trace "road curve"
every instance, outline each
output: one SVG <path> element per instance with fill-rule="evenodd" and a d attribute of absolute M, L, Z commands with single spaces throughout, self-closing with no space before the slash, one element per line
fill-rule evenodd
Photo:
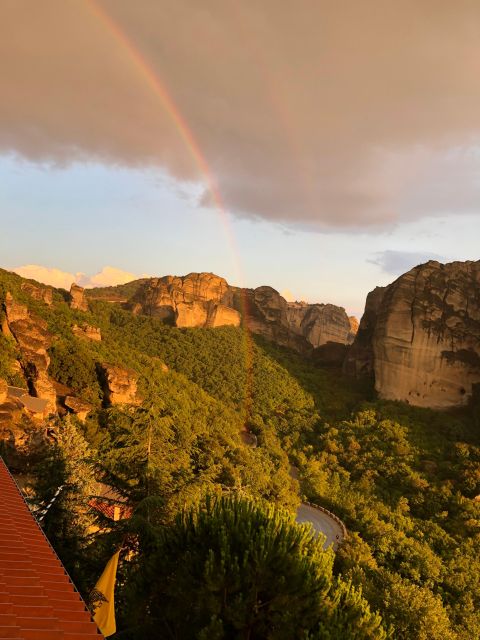
<path fill-rule="evenodd" d="M 324 545 L 325 549 L 332 545 L 335 550 L 342 540 L 344 535 L 341 525 L 325 512 L 308 505 L 302 503 L 297 510 L 296 521 L 301 524 L 306 523 L 310 523 L 317 535 L 319 533 L 325 534 L 326 538 Z"/>

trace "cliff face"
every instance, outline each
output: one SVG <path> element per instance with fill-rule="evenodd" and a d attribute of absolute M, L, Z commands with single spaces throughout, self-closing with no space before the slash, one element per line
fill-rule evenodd
<path fill-rule="evenodd" d="M 70 307 L 77 310 L 82 311 L 88 311 L 88 302 L 85 293 L 85 289 L 81 287 L 75 283 L 72 283 L 70 291 Z"/>
<path fill-rule="evenodd" d="M 344 364 L 344 369 L 347 374 L 355 376 L 373 376 L 374 372 L 374 363 L 373 338 L 377 322 L 377 318 L 382 302 L 386 287 L 377 287 L 367 295 L 364 313 L 362 317 L 353 343 L 346 357 Z"/>
<path fill-rule="evenodd" d="M 480 383 L 480 262 L 457 262 L 445 265 L 432 261 L 412 269 L 383 290 L 378 289 L 370 294 L 358 334 L 346 364 L 346 368 L 358 372 L 374 371 L 375 386 L 380 396 L 387 399 L 402 400 L 417 406 L 437 408 L 465 405 L 471 397 L 474 385 Z"/>
<path fill-rule="evenodd" d="M 353 340 L 352 325 L 343 308 L 328 304 L 289 303 L 273 288 L 264 286 L 253 289 L 243 289 L 231 286 L 222 278 L 210 273 L 193 273 L 183 277 L 168 276 L 140 281 L 135 293 L 125 305 L 134 312 L 154 316 L 178 327 L 204 327 L 239 326 L 242 320 L 247 323 L 251 331 L 279 344 L 305 352 L 329 342 L 348 344 Z"/>
<path fill-rule="evenodd" d="M 344 309 L 331 304 L 309 304 L 302 302 L 296 302 L 292 303 L 288 303 L 287 312 L 287 318 L 292 329 L 307 339 L 309 343 L 316 347 L 322 346 L 328 342 L 332 342 L 344 344 L 350 344 L 353 340 L 352 329 L 350 321 Z"/>
<path fill-rule="evenodd" d="M 14 338 L 18 345 L 22 357 L 21 364 L 25 378 L 34 394 L 40 398 L 47 400 L 47 410 L 50 414 L 56 411 L 56 393 L 47 372 L 50 360 L 47 350 L 50 345 L 50 337 L 47 331 L 47 326 L 45 322 L 28 311 L 27 307 L 15 301 L 11 295 L 7 292 L 4 305 L 5 319 L 2 329 L 5 334 Z"/>
<path fill-rule="evenodd" d="M 232 325 L 237 327 L 240 323 L 240 316 L 236 310 L 232 308 L 233 296 L 227 283 L 224 279 L 209 273 L 197 273 L 182 277 L 168 276 L 146 280 L 133 297 L 127 304 L 134 313 L 142 313 L 153 316 L 179 327 L 206 327 Z"/>

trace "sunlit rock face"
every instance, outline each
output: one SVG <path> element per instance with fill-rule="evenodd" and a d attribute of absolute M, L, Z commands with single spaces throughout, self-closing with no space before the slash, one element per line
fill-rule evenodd
<path fill-rule="evenodd" d="M 245 289 L 228 285 L 225 279 L 210 273 L 192 273 L 184 277 L 168 276 L 139 281 L 139 285 L 133 297 L 126 304 L 134 312 L 153 316 L 177 327 L 201 327 L 239 326 L 243 322 L 253 332 L 279 344 L 302 352 L 306 352 L 327 342 L 350 343 L 353 339 L 352 326 L 343 308 L 327 304 L 288 303 L 273 287 L 263 286 L 253 289 Z"/>
<path fill-rule="evenodd" d="M 38 301 L 41 301 L 50 306 L 53 301 L 53 292 L 52 288 L 48 287 L 44 287 L 27 282 L 23 282 L 21 286 L 22 291 L 26 293 L 32 298 Z"/>
<path fill-rule="evenodd" d="M 240 323 L 240 315 L 232 306 L 233 296 L 227 283 L 224 279 L 210 273 L 193 273 L 183 277 L 168 276 L 146 280 L 137 292 L 130 303 L 131 309 L 136 313 L 142 313 L 159 318 L 178 327 L 204 327 L 232 325 L 237 327 Z"/>
<path fill-rule="evenodd" d="M 480 383 L 480 262 L 456 262 L 445 265 L 432 261 L 409 271 L 383 290 L 376 290 L 375 304 L 367 304 L 368 318 L 362 320 L 350 359 L 357 353 L 357 368 L 366 371 L 372 366 L 375 379 L 375 386 L 381 398 L 405 401 L 416 406 L 436 408 L 445 408 L 464 405 L 469 401 L 475 384 Z"/>
<path fill-rule="evenodd" d="M 102 363 L 99 367 L 100 380 L 104 390 L 105 405 L 139 404 L 140 400 L 137 395 L 137 385 L 138 375 L 134 370 L 125 368 L 107 363 Z"/>
<path fill-rule="evenodd" d="M 85 292 L 85 289 L 74 283 L 72 283 L 70 291 L 70 308 L 81 311 L 88 311 L 88 303 Z"/>
<path fill-rule="evenodd" d="M 291 329 L 304 336 L 313 347 L 319 347 L 329 342 L 333 342 L 343 344 L 348 344 L 353 341 L 352 326 L 344 308 L 329 304 L 309 304 L 302 302 L 288 303 L 287 312 L 287 318 Z"/>
<path fill-rule="evenodd" d="M 2 329 L 5 334 L 14 338 L 18 345 L 21 355 L 21 364 L 24 376 L 32 392 L 40 398 L 47 400 L 47 412 L 52 413 L 56 411 L 56 393 L 48 374 L 48 368 L 50 360 L 47 350 L 50 345 L 50 337 L 47 330 L 47 325 L 45 321 L 29 312 L 26 306 L 14 300 L 10 293 L 7 293 L 4 301 L 5 320 Z"/>

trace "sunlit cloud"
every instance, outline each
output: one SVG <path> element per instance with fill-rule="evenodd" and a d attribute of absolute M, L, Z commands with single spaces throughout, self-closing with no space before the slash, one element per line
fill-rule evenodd
<path fill-rule="evenodd" d="M 144 273 L 140 276 L 111 266 L 104 266 L 101 271 L 91 276 L 82 272 L 72 273 L 55 268 L 51 268 L 40 265 L 31 264 L 17 267 L 12 270 L 19 275 L 25 278 L 32 279 L 44 284 L 58 288 L 69 289 L 72 283 L 74 282 L 86 288 L 113 286 L 126 283 L 142 277 L 146 277 Z"/>

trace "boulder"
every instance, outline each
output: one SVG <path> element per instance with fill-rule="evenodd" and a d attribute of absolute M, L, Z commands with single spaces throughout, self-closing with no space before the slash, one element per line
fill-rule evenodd
<path fill-rule="evenodd" d="M 89 325 L 79 326 L 75 324 L 72 328 L 72 331 L 74 335 L 81 338 L 85 338 L 94 341 L 102 341 L 101 331 L 99 328 Z"/>
<path fill-rule="evenodd" d="M 103 387 L 105 404 L 109 405 L 128 404 L 138 405 L 140 401 L 137 397 L 137 385 L 138 375 L 134 370 L 121 367 L 117 365 L 111 365 L 103 362 L 99 367 L 100 373 L 100 377 Z"/>
<path fill-rule="evenodd" d="M 81 287 L 75 283 L 72 283 L 70 290 L 70 307 L 73 309 L 86 312 L 88 309 L 88 302 L 86 298 L 85 289 Z"/>
<path fill-rule="evenodd" d="M 93 405 L 79 398 L 72 396 L 66 396 L 64 400 L 64 404 L 67 409 L 69 409 L 72 413 L 76 414 L 79 419 L 84 422 L 88 414 L 93 409 Z"/>
<path fill-rule="evenodd" d="M 480 383 L 480 262 L 456 262 L 444 265 L 433 260 L 409 271 L 383 290 L 377 290 L 371 294 L 352 350 L 348 358 L 355 371 L 373 371 L 376 389 L 381 398 L 404 401 L 417 406 L 440 409 L 465 405 L 471 397 L 475 386 Z"/>

